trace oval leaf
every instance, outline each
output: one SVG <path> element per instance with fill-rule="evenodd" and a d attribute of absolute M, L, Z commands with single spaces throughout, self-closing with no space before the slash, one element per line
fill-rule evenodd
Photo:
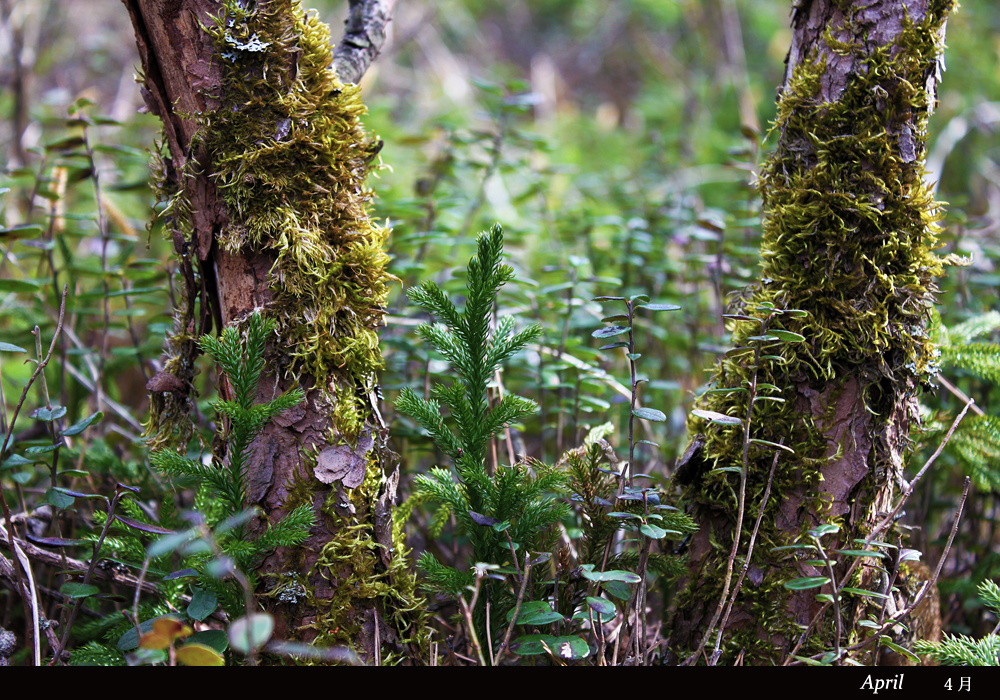
<path fill-rule="evenodd" d="M 681 309 L 681 306 L 672 304 L 650 303 L 652 304 L 643 304 L 638 306 L 637 308 L 642 308 L 654 311 L 669 311 Z"/>
<path fill-rule="evenodd" d="M 99 411 L 60 432 L 61 436 L 73 436 L 82 432 L 93 423 L 102 419 L 104 414 Z"/>
<path fill-rule="evenodd" d="M 692 413 L 697 416 L 710 421 L 710 422 L 722 425 L 733 426 L 737 425 L 742 426 L 743 422 L 741 418 L 726 415 L 717 412 L 698 409 L 694 409 Z"/>
<path fill-rule="evenodd" d="M 69 582 L 60 587 L 60 592 L 71 598 L 85 598 L 100 592 L 98 588 L 91 584 L 86 584 L 79 582 Z"/>
<path fill-rule="evenodd" d="M 218 605 L 216 596 L 213 593 L 200 589 L 195 588 L 192 594 L 192 599 L 186 610 L 188 616 L 197 621 L 202 621 L 214 612 Z"/>
<path fill-rule="evenodd" d="M 597 338 L 607 338 L 623 334 L 629 332 L 630 328 L 621 326 L 612 326 L 599 329 L 592 333 L 592 337 Z"/>
<path fill-rule="evenodd" d="M 632 414 L 639 418 L 656 422 L 662 422 L 666 421 L 666 415 L 662 412 L 658 410 L 649 408 L 637 408 L 632 411 Z"/>
<path fill-rule="evenodd" d="M 803 590 L 820 587 L 830 582 L 829 577 L 803 577 L 787 581 L 782 585 L 791 590 Z"/>
<path fill-rule="evenodd" d="M 805 340 L 805 336 L 800 334 L 785 330 L 769 330 L 768 334 L 784 342 L 801 342 Z"/>
<path fill-rule="evenodd" d="M 614 603 L 604 598 L 589 596 L 586 599 L 588 606 L 596 612 L 602 615 L 612 614 L 616 612 L 616 607 Z"/>
<path fill-rule="evenodd" d="M 224 666 L 225 662 L 223 657 L 214 648 L 197 643 L 188 643 L 176 651 L 176 657 L 177 661 L 187 666 Z"/>
<path fill-rule="evenodd" d="M 652 539 L 661 539 L 666 536 L 667 532 L 668 531 L 648 523 L 640 526 L 640 532 Z"/>
<path fill-rule="evenodd" d="M 230 644 L 234 650 L 247 655 L 251 649 L 258 649 L 270 639 L 274 626 L 274 621 L 272 615 L 265 613 L 256 613 L 237 619 L 229 628 L 228 632 Z"/>
<path fill-rule="evenodd" d="M 39 408 L 31 413 L 31 417 L 35 418 L 42 421 L 49 422 L 62 418 L 67 412 L 66 407 L 60 406 L 55 406 L 50 409 L 44 408 Z"/>

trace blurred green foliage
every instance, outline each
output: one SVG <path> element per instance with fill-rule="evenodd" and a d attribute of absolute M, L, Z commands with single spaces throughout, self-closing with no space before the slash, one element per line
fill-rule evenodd
<path fill-rule="evenodd" d="M 760 214 L 753 173 L 777 136 L 766 135 L 790 37 L 787 0 L 442 0 L 432 3 L 398 2 L 386 50 L 361 83 L 369 111 L 365 126 L 385 140 L 374 213 L 391 225 L 391 271 L 403 282 L 393 289 L 384 341 L 383 407 L 403 469 L 402 495 L 412 493 L 413 479 L 445 461 L 419 426 L 390 407 L 402 387 L 423 388 L 446 378 L 444 358 L 412 340 L 414 328 L 428 317 L 401 292 L 430 279 L 452 296 L 464 293 L 464 262 L 475 252 L 475 236 L 500 220 L 515 278 L 500 292 L 496 314 L 542 327 L 542 336 L 509 361 L 502 376 L 505 391 L 536 401 L 540 410 L 511 427 L 514 450 L 549 464 L 581 444 L 591 428 L 613 421 L 620 455 L 629 414 L 628 363 L 622 354 L 599 352 L 590 334 L 608 314 L 594 296 L 642 294 L 683 308 L 672 314 L 637 313 L 634 325 L 643 339 L 641 401 L 668 416 L 642 436 L 662 446 L 638 445 L 636 468 L 662 487 L 685 444 L 685 420 L 692 396 L 704 390 L 713 361 L 730 342 L 721 318 L 729 296 L 757 277 Z M 3 436 L 36 357 L 35 325 L 43 352 L 54 335 L 61 285 L 69 284 L 65 326 L 42 383 L 32 387 L 3 458 L 0 480 L 11 509 L 29 516 L 39 536 L 90 537 L 101 525 L 84 499 L 70 505 L 51 495 L 53 485 L 107 496 L 119 480 L 142 490 L 129 515 L 176 528 L 181 510 L 211 507 L 194 490 L 175 488 L 152 470 L 139 435 L 147 404 L 145 384 L 154 374 L 171 317 L 178 266 L 154 216 L 146 150 L 156 150 L 157 118 L 140 113 L 133 32 L 121 5 L 93 0 L 29 0 L 0 4 L 0 54 L 13 57 L 0 70 L 0 340 L 26 350 L 2 354 Z M 941 279 L 940 318 L 947 329 L 1000 307 L 1000 6 L 992 0 L 966 0 L 948 23 L 947 64 L 927 145 L 941 200 L 949 202 L 942 252 L 971 256 L 973 263 Z M 954 634 L 983 633 L 984 613 L 963 608 L 959 595 L 1000 572 L 996 483 L 984 477 L 961 534 L 963 556 L 942 584 L 946 620 Z M 953 511 L 973 437 L 946 454 L 907 514 L 915 546 L 932 562 L 940 551 L 944 516 Z M 410 545 L 449 566 L 465 560 L 463 539 L 437 541 L 435 521 L 419 511 L 409 525 Z M 932 448 L 959 400 L 945 390 L 923 396 L 929 433 L 916 436 L 914 465 Z M 954 365 L 944 375 L 993 417 L 1000 413 L 996 381 Z M 196 379 L 201 446 L 188 452 L 192 460 L 210 452 L 215 371 L 207 361 Z M 143 548 L 139 534 L 121 532 L 106 560 L 137 573 Z M 99 410 L 105 417 L 55 451 L 44 452 L 62 430 Z M 311 3 L 336 30 L 346 13 L 344 3 Z M 49 405 L 66 407 L 65 416 L 48 422 L 30 414 Z M 88 599 L 81 620 L 102 614 L 98 599 Z M 992 326 L 976 340 L 995 344 L 999 330 Z M 1 627 L 18 611 L 8 603 Z M 90 547 L 68 550 L 84 561 Z M 570 520 L 566 538 L 580 537 Z"/>

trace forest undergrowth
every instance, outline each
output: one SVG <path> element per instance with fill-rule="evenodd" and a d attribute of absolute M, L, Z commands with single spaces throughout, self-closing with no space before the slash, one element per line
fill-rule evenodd
<path fill-rule="evenodd" d="M 402 98 L 370 96 L 368 124 L 386 141 L 373 214 L 387 222 L 395 285 L 388 303 L 377 399 L 401 473 L 394 525 L 404 535 L 426 604 L 429 645 L 417 654 L 428 665 L 653 665 L 718 661 L 741 588 L 752 583 L 754 538 L 728 549 L 724 591 L 698 650 L 672 650 L 665 642 L 691 536 L 697 530 L 672 481 L 688 446 L 687 419 L 694 397 L 714 390 L 708 368 L 728 353 L 750 373 L 782 359 L 782 346 L 808 340 L 776 323 L 803 311 L 762 306 L 731 314 L 730 304 L 757 275 L 761 227 L 754 173 L 772 143 L 764 134 L 727 116 L 661 127 L 656 113 L 681 114 L 697 96 L 731 108 L 735 95 L 698 73 L 687 96 L 648 89 L 627 99 L 613 124 L 598 127 L 581 101 L 557 116 L 543 114 L 538 88 L 507 65 L 469 81 L 468 111 L 406 112 Z M 143 439 L 149 391 L 178 391 L 160 372 L 160 359 L 189 270 L 176 255 L 149 176 L 150 119 L 108 117 L 102 103 L 76 96 L 58 108 L 29 104 L 36 141 L 8 149 L 0 183 L 0 453 L 0 659 L 16 665 L 236 665 L 262 663 L 362 663 L 349 646 L 318 649 L 291 639 L 275 639 L 254 568 L 271 548 L 300 541 L 313 521 L 300 508 L 255 540 L 246 525 L 261 513 L 248 508 L 240 461 L 264 426 L 302 399 L 294 391 L 269 404 L 252 404 L 270 326 L 259 317 L 245 333 L 201 338 L 203 354 L 193 380 L 195 436 L 188 445 L 150 452 Z M 982 191 L 997 166 L 992 151 L 942 182 L 959 191 L 947 213 L 940 254 L 970 255 L 973 263 L 945 277 L 927 330 L 940 352 L 936 386 L 919 397 L 922 426 L 908 452 L 904 496 L 879 533 L 836 555 L 824 545 L 838 525 L 821 523 L 793 547 L 815 561 L 878 559 L 905 595 L 884 597 L 863 626 L 866 636 L 807 656 L 789 649 L 786 664 L 873 663 L 878 652 L 940 663 L 997 663 L 1000 603 L 1000 295 L 998 228 Z M 783 398 L 755 380 L 740 389 L 749 395 L 746 415 L 698 414 L 731 434 L 741 448 L 773 451 L 776 464 L 788 446 L 755 437 L 754 405 Z M 939 592 L 941 642 L 901 633 L 892 615 L 917 608 L 932 591 L 904 591 L 916 567 L 928 567 Z M 849 575 L 783 581 L 785 588 L 816 588 L 826 626 L 840 625 L 840 601 L 859 593 Z M 745 530 L 754 532 L 773 484 L 747 492 L 744 464 L 717 468 L 733 484 Z M 685 27 L 706 31 L 706 18 L 691 8 L 657 19 L 703 69 L 711 57 Z M 765 62 L 766 40 L 782 23 L 745 11 L 748 50 Z M 292 576 L 267 594 L 292 606 L 307 593 Z M 735 323 L 761 326 L 751 345 L 734 349 L 729 339 Z M 240 399 L 222 403 L 216 388 L 224 375 Z M 496 10 L 469 2 L 462 16 L 478 19 Z M 751 66 L 754 83 L 774 79 Z M 5 93 L 0 108 L 14 110 L 17 101 Z M 227 462 L 212 459 L 228 444 Z"/>

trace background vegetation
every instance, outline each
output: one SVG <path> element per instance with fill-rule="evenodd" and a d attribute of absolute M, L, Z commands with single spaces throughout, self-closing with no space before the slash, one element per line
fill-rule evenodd
<path fill-rule="evenodd" d="M 499 291 L 495 317 L 541 327 L 492 379 L 492 390 L 531 399 L 539 407 L 493 439 L 489 469 L 522 454 L 547 466 L 604 438 L 655 487 L 669 494 L 672 469 L 686 445 L 686 418 L 693 397 L 704 390 L 714 359 L 730 347 L 722 317 L 728 296 L 756 278 L 760 227 L 754 173 L 774 138 L 765 139 L 790 35 L 786 0 L 515 0 L 445 0 L 398 3 L 387 48 L 362 81 L 369 129 L 384 139 L 374 215 L 389 221 L 394 286 L 383 340 L 382 407 L 402 467 L 401 502 L 420 491 L 417 478 L 451 462 L 416 420 L 392 408 L 404 387 L 423 397 L 453 375 L 446 358 L 416 336 L 416 326 L 432 319 L 403 292 L 429 280 L 456 299 L 466 294 L 466 267 L 479 233 L 502 221 L 507 259 L 515 274 Z M 155 470 L 141 436 L 148 406 L 146 383 L 155 373 L 175 302 L 176 275 L 184 274 L 155 216 L 148 160 L 157 151 L 158 119 L 140 111 L 134 38 L 122 7 L 92 0 L 3 0 L 0 39 L 3 123 L 0 127 L 0 351 L 0 432 L 6 440 L 0 483 L 17 523 L 42 544 L 65 540 L 35 575 L 57 638 L 75 616 L 73 636 L 56 643 L 83 650 L 89 642 L 122 639 L 135 589 L 125 579 L 82 590 L 59 573 L 78 560 L 90 580 L 96 569 L 159 579 L 173 571 L 175 550 L 150 563 L 146 546 L 158 530 L 199 528 L 181 517 L 188 510 L 225 517 L 206 489 Z M 943 343 L 943 378 L 955 388 L 922 395 L 927 431 L 915 436 L 909 478 L 937 445 L 966 394 L 983 409 L 953 441 L 908 504 L 903 524 L 912 529 L 909 545 L 932 564 L 939 558 L 967 474 L 974 488 L 939 582 L 944 630 L 979 638 L 996 626 L 996 616 L 980 604 L 979 584 L 1000 578 L 1000 375 L 990 343 L 1000 339 L 1000 6 L 990 0 L 966 0 L 948 24 L 947 68 L 931 125 L 928 170 L 947 206 L 942 254 L 955 252 L 973 259 L 940 281 L 938 338 Z M 408 545 L 441 567 L 469 571 L 472 544 L 431 501 L 405 506 Z M 630 359 L 592 334 L 623 308 L 594 297 L 636 295 L 681 308 L 666 314 L 640 308 L 627 320 L 634 331 L 639 406 L 653 410 L 631 428 Z M 143 621 L 174 609 L 204 613 L 206 580 L 180 577 L 159 584 L 167 598 L 144 595 Z M 454 619 L 463 604 L 430 595 L 442 663 L 474 654 Z M 206 358 L 197 382 L 201 445 L 208 451 L 215 433 L 216 367 Z M 554 560 L 590 537 L 578 502 L 555 534 Z M 13 425 L 19 398 L 55 334 L 63 286 L 69 285 L 61 334 Z M 666 562 L 648 600 L 650 628 L 659 628 L 671 590 Z M 25 628 L 18 595 L 0 588 L 0 628 Z M 339 2 L 312 2 L 337 35 L 345 11 Z M 680 550 L 681 538 L 657 541 L 653 554 L 671 555 Z M 93 645 L 90 662 L 118 661 L 104 646 Z M 240 607 L 239 589 L 227 591 L 227 609 Z M 20 645 L 13 662 L 30 662 L 30 648 Z M 612 427 L 584 443 L 590 431 L 610 422 Z M 103 494 L 108 505 L 71 494 Z M 101 559 L 87 566 L 100 539 Z"/>

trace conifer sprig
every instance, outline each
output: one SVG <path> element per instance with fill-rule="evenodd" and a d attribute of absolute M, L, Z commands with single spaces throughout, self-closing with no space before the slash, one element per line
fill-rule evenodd
<path fill-rule="evenodd" d="M 542 333 L 538 325 L 514 333 L 514 318 L 502 317 L 491 334 L 490 323 L 498 290 L 513 277 L 513 269 L 502 262 L 503 232 L 498 224 L 478 238 L 478 254 L 469 261 L 467 298 L 464 310 L 460 310 L 433 281 L 409 291 L 410 299 L 438 318 L 442 323 L 420 325 L 416 333 L 448 360 L 457 380 L 450 385 L 435 385 L 428 400 L 405 388 L 395 403 L 398 410 L 415 418 L 454 464 L 458 481 L 448 469 L 436 468 L 417 478 L 415 500 L 441 503 L 434 522 L 442 524 L 442 517 L 453 513 L 460 528 L 469 534 L 474 559 L 468 563 L 511 564 L 511 547 L 529 551 L 539 546 L 544 533 L 570 511 L 552 495 L 565 486 L 565 473 L 539 463 L 498 466 L 492 475 L 486 468 L 486 449 L 490 441 L 507 425 L 536 410 L 535 402 L 509 394 L 490 408 L 486 389 L 498 368 Z M 475 580 L 471 572 L 448 567 L 426 552 L 419 561 L 429 587 L 456 598 Z M 494 599 L 495 621 L 504 619 L 505 594 L 501 591 Z M 485 623 L 477 609 L 477 628 Z"/>
<path fill-rule="evenodd" d="M 270 401 L 259 404 L 254 403 L 264 363 L 264 353 L 268 335 L 274 331 L 274 323 L 256 311 L 246 321 L 243 332 L 232 326 L 226 328 L 219 339 L 205 335 L 200 341 L 202 349 L 214 359 L 231 384 L 234 398 L 213 403 L 217 412 L 228 419 L 228 428 L 222 428 L 226 446 L 225 457 L 215 456 L 210 466 L 166 448 L 150 453 L 150 461 L 162 472 L 173 475 L 194 477 L 205 488 L 218 495 L 222 504 L 221 512 L 214 514 L 213 521 L 231 518 L 239 522 L 245 521 L 246 493 L 245 472 L 252 455 L 252 443 L 268 423 L 279 413 L 300 403 L 305 398 L 302 389 L 294 389 Z M 254 541 L 247 540 L 243 524 L 227 530 L 219 540 L 220 549 L 232 558 L 238 568 L 248 572 L 247 578 L 254 587 L 257 579 L 251 571 L 259 559 L 275 547 L 295 545 L 303 540 L 314 523 L 314 516 L 309 504 L 291 511 L 279 522 L 272 524 Z M 216 593 L 228 612 L 235 614 L 242 610 L 243 601 L 240 593 L 209 575 L 202 574 L 200 584 Z"/>

